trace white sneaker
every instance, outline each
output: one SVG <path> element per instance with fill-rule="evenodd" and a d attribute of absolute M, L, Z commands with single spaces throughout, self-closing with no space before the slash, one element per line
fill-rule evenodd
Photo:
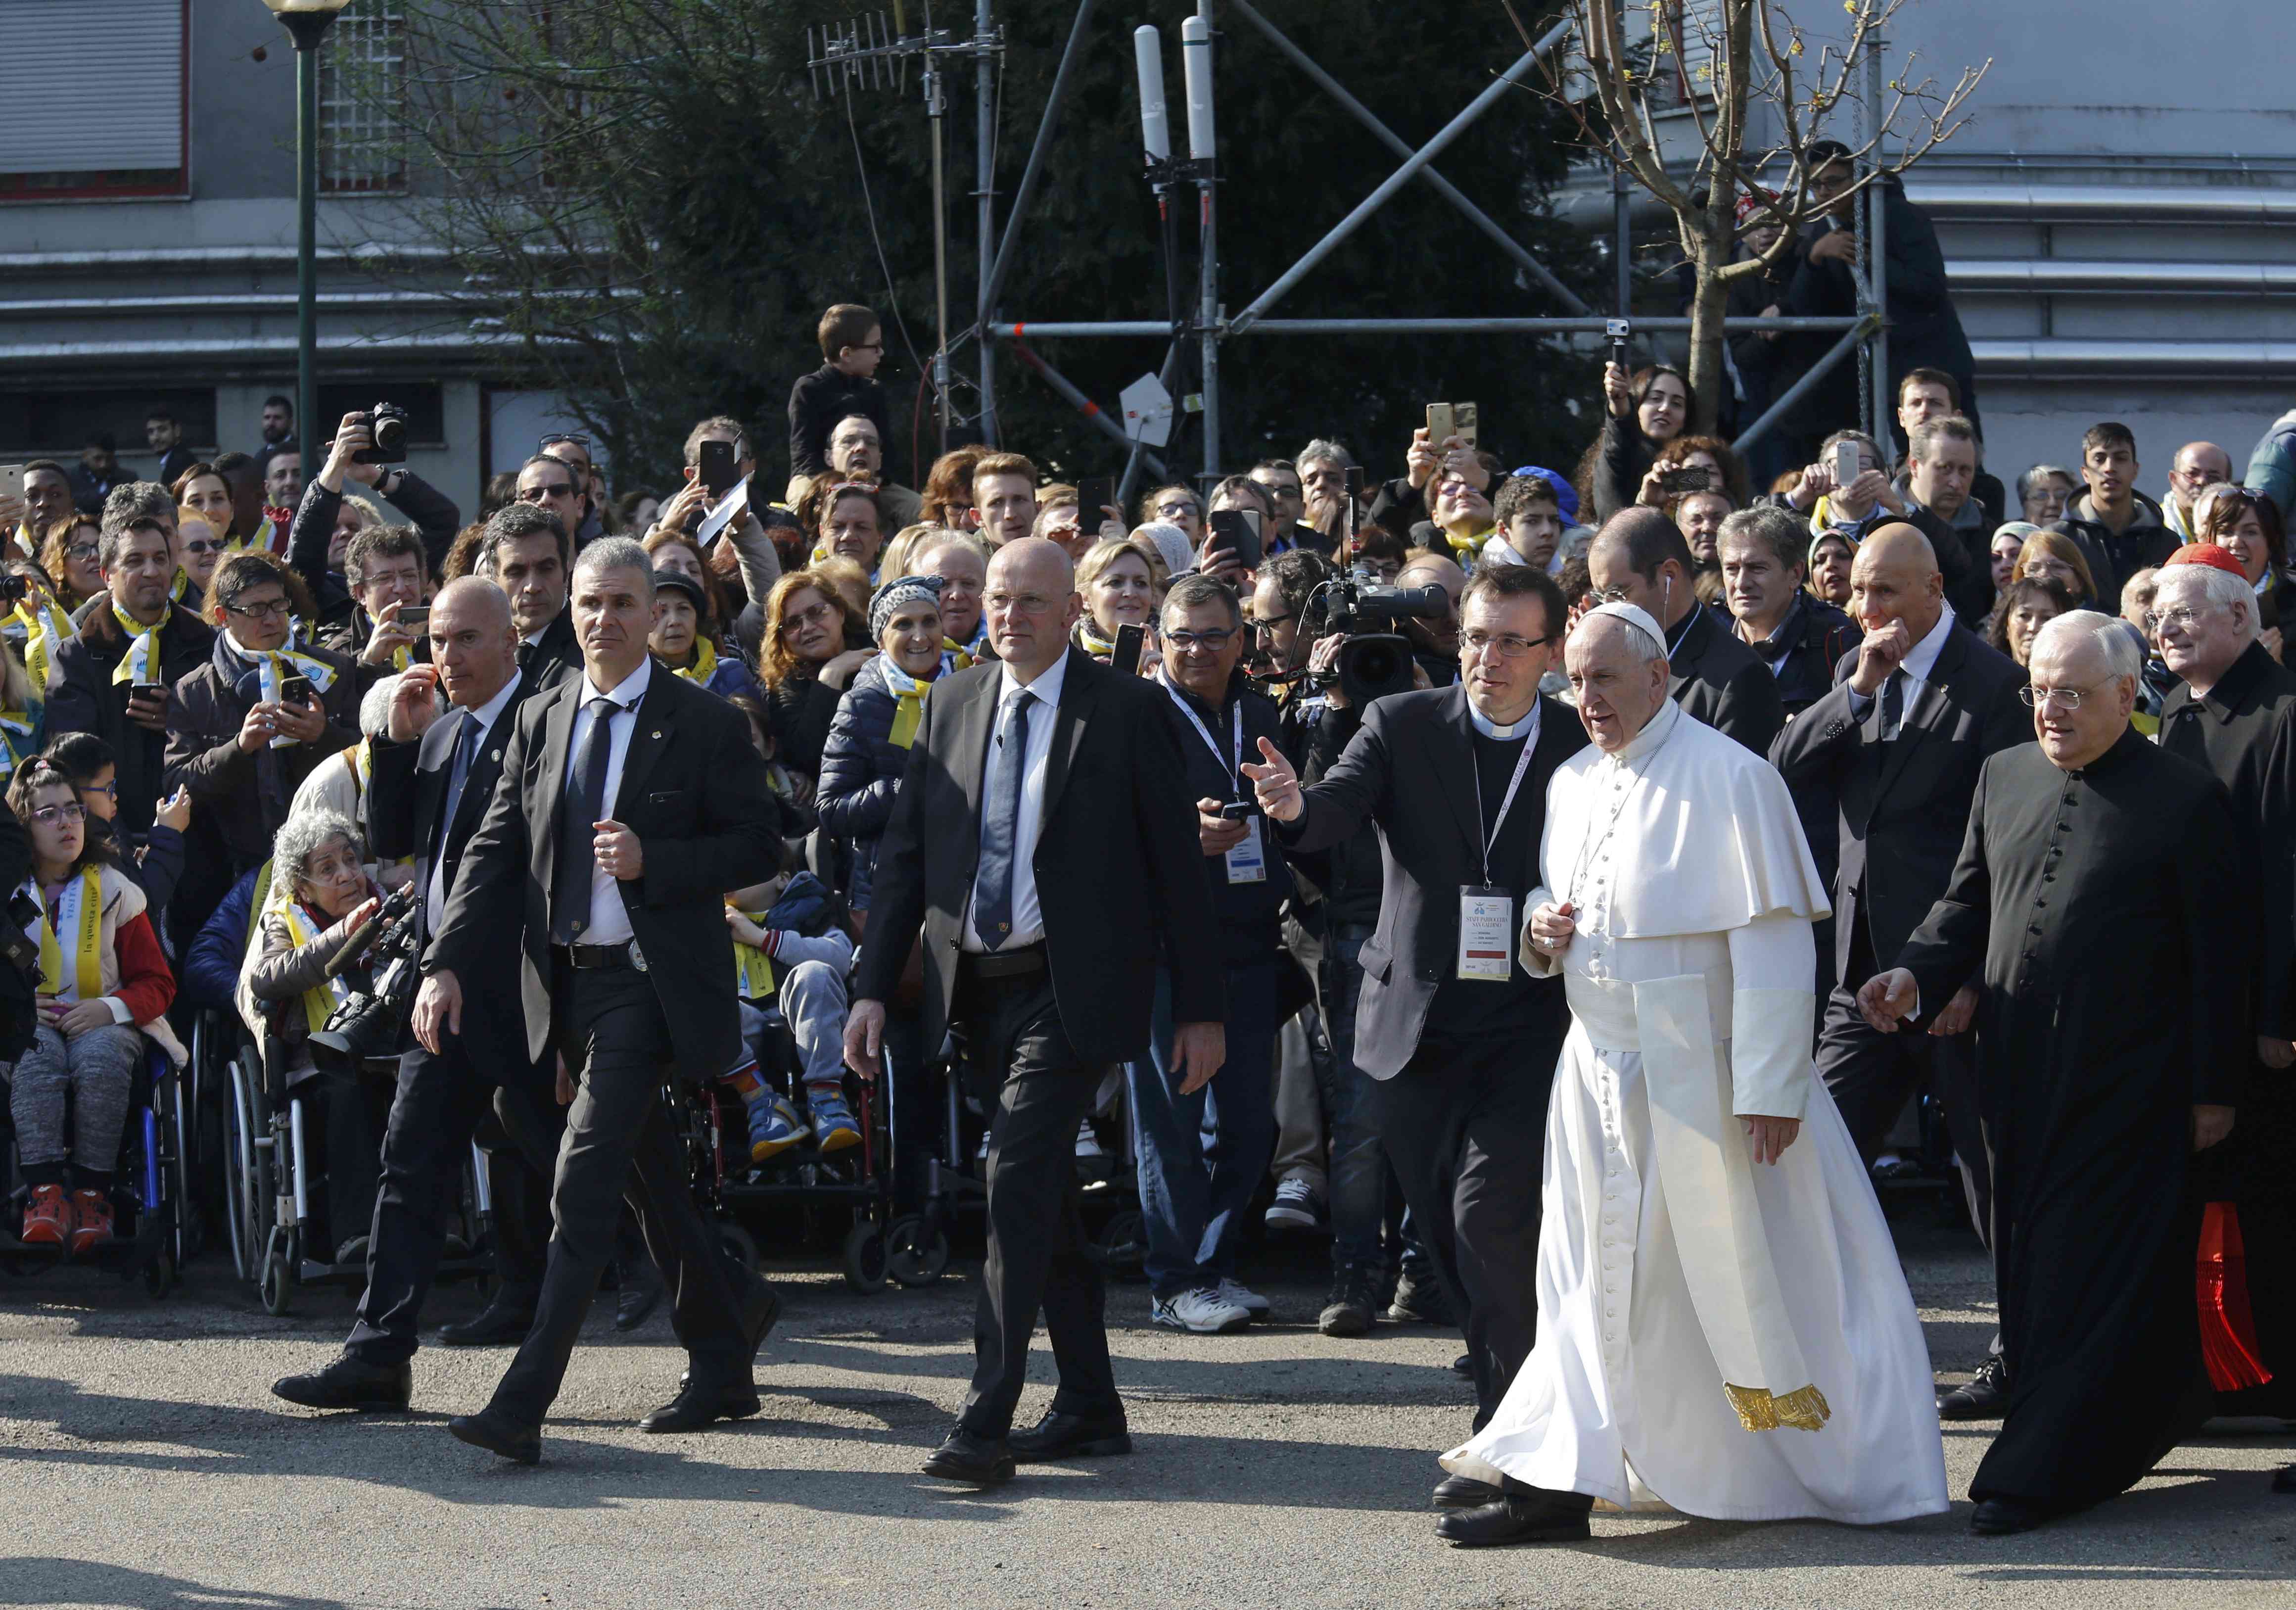
<path fill-rule="evenodd" d="M 1268 1299 L 1229 1277 L 1222 1277 L 1215 1294 L 1222 1301 L 1242 1308 L 1255 1319 L 1265 1319 L 1272 1310 Z"/>
<path fill-rule="evenodd" d="M 1250 1312 L 1209 1288 L 1194 1288 L 1168 1300 L 1159 1298 L 1152 1300 L 1152 1322 L 1160 1327 L 1198 1334 L 1225 1334 L 1244 1329 L 1251 1321 Z"/>
<path fill-rule="evenodd" d="M 1081 1123 L 1073 1154 L 1079 1160 L 1102 1160 L 1107 1155 L 1098 1140 L 1089 1120 Z"/>
<path fill-rule="evenodd" d="M 1322 1228 L 1324 1221 L 1324 1205 L 1318 1195 L 1304 1179 L 1292 1178 L 1279 1181 L 1273 1203 L 1264 1215 L 1265 1225 L 1270 1229 L 1314 1231 Z"/>

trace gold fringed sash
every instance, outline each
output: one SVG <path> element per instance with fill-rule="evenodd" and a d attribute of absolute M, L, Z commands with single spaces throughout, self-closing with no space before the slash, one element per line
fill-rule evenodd
<path fill-rule="evenodd" d="M 1819 1431 L 1831 1417 L 1830 1406 L 1815 1383 L 1780 1396 L 1763 1389 L 1742 1387 L 1726 1383 L 1724 1389 L 1744 1429 L 1753 1433 L 1789 1427 L 1812 1432 Z"/>

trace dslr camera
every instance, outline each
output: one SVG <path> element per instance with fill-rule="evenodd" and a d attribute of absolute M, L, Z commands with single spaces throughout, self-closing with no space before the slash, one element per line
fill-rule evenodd
<path fill-rule="evenodd" d="M 359 417 L 371 428 L 372 446 L 357 451 L 354 462 L 367 464 L 396 464 L 406 463 L 407 415 L 402 408 L 386 402 L 379 402 Z"/>
<path fill-rule="evenodd" d="M 0 571 L 0 605 L 14 606 L 29 596 L 31 589 L 31 580 L 22 574 Z"/>
<path fill-rule="evenodd" d="M 396 1056 L 405 1047 L 420 979 L 421 939 L 416 906 L 420 885 L 412 882 L 391 892 L 371 920 L 379 929 L 365 957 L 371 982 L 368 990 L 354 990 L 336 1006 L 321 1030 L 311 1033 L 310 1043 L 352 1064 Z"/>
<path fill-rule="evenodd" d="M 1335 672 L 1312 674 L 1310 685 L 1324 687 L 1336 684 L 1358 711 L 1378 698 L 1414 687 L 1414 666 L 1408 640 L 1396 629 L 1405 620 L 1440 620 L 1450 609 L 1447 594 L 1438 585 L 1407 588 L 1381 586 L 1370 571 L 1360 569 L 1319 586 L 1302 611 L 1301 628 L 1315 641 L 1336 632 L 1348 637 L 1340 651 Z"/>

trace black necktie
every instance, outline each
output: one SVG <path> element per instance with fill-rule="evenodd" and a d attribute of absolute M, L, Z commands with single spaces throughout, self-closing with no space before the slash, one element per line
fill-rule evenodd
<path fill-rule="evenodd" d="M 518 666 L 521 673 L 530 669 L 538 645 L 535 643 L 521 641 L 516 652 Z"/>
<path fill-rule="evenodd" d="M 457 737 L 450 767 L 448 784 L 438 829 L 434 858 L 443 858 L 445 846 L 463 795 L 481 729 L 476 711 L 460 711 L 463 727 Z"/>
<path fill-rule="evenodd" d="M 1023 687 L 1012 695 L 1012 720 L 993 761 L 996 809 L 984 817 L 974 902 L 974 929 L 985 948 L 994 951 L 1010 939 L 1013 915 L 1013 875 L 1032 695 Z"/>
<path fill-rule="evenodd" d="M 568 767 L 566 796 L 562 803 L 562 826 L 553 908 L 552 939 L 557 944 L 574 944 L 588 925 L 595 870 L 594 824 L 604 817 L 606 780 L 611 753 L 611 720 L 621 707 L 602 695 L 586 702 L 591 722 L 578 751 Z"/>
<path fill-rule="evenodd" d="M 1894 742 L 1899 736 L 1904 713 L 1904 689 L 1906 674 L 1901 668 L 1892 671 L 1885 682 L 1882 695 L 1882 742 Z"/>

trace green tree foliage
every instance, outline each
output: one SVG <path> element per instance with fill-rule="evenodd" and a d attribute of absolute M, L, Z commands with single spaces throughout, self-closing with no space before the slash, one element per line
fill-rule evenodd
<path fill-rule="evenodd" d="M 805 67 L 806 29 L 849 14 L 818 0 L 410 0 L 411 68 L 391 101 L 411 144 L 427 227 L 452 247 L 528 382 L 562 390 L 619 465 L 671 466 L 690 423 L 721 411 L 754 422 L 767 481 L 779 487 L 789 384 L 820 362 L 812 328 L 825 305 L 860 300 L 885 315 L 894 432 L 889 468 L 913 484 L 936 443 L 931 398 L 916 398 L 934 342 L 930 144 L 916 63 L 905 84 L 816 101 Z M 1593 396 L 1592 367 L 1553 345 L 1519 337 L 1306 338 L 1261 334 L 1227 343 L 1223 358 L 1224 461 L 1232 465 L 1334 434 L 1391 473 L 1427 399 L 1478 400 L 1485 442 L 1513 459 L 1569 464 L 1594 426 L 1567 399 Z M 1181 123 L 1177 7 L 1101 6 L 1001 306 L 1007 319 L 1160 318 L 1167 304 L 1154 201 L 1141 175 L 1130 33 L 1143 21 L 1164 27 L 1176 133 Z M 1399 161 L 1239 18 L 1219 37 L 1223 300 L 1241 309 Z M 1401 7 L 1363 0 L 1262 0 L 1261 10 L 1407 141 L 1430 137 L 1521 49 L 1483 7 Z M 1430 187 L 1411 185 L 1365 225 L 1275 309 L 1289 316 L 1521 316 L 1562 311 Z M 1568 160 L 1564 119 L 1527 94 L 1482 118 L 1437 166 L 1567 281 L 1586 289 L 1594 275 L 1587 244 L 1546 217 L 1544 197 Z M 1005 36 L 996 158 L 1001 226 L 1076 11 L 1071 0 L 998 0 Z M 1068 473 L 1113 470 L 1122 455 L 1005 351 L 998 353 L 1002 440 Z M 970 329 L 975 283 L 973 78 L 970 60 L 950 63 L 947 147 L 953 341 Z M 1044 354 L 1103 405 L 1163 357 L 1162 341 L 1046 342 Z M 1193 298 L 1194 201 L 1183 202 L 1182 266 Z M 936 10 L 935 24 L 969 34 L 971 13 Z M 1199 453 L 1192 431 L 1171 452 L 1191 469 Z M 961 374 L 978 366 L 969 341 L 955 356 Z"/>

